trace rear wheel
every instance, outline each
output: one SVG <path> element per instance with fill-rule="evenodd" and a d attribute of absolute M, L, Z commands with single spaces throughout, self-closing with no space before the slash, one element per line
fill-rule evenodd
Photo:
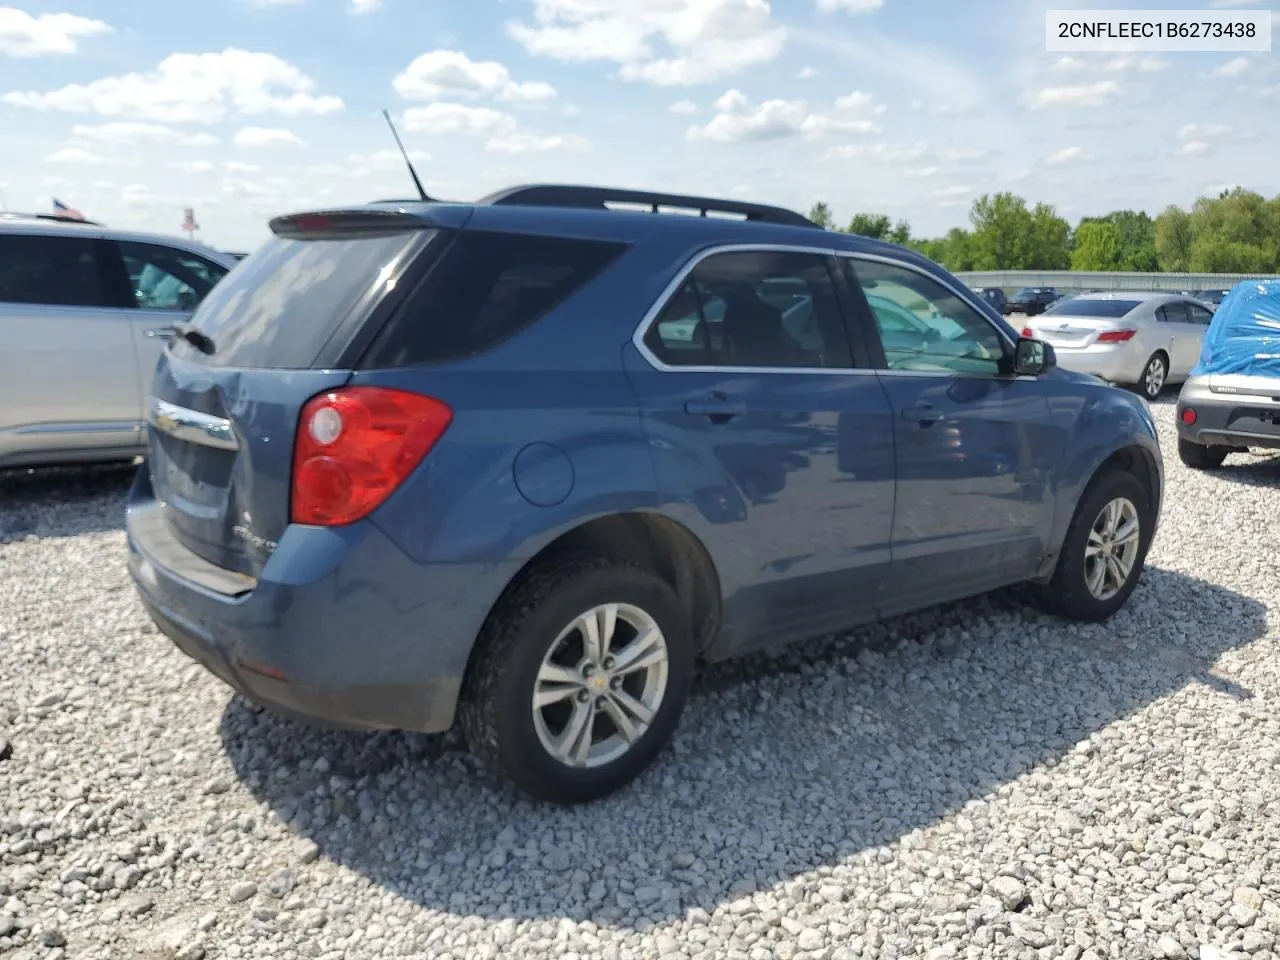
<path fill-rule="evenodd" d="M 469 746 L 499 774 L 536 799 L 565 804 L 593 801 L 625 786 L 651 764 L 673 735 L 692 683 L 694 660 L 688 620 L 674 591 L 664 580 L 635 565 L 603 560 L 579 560 L 535 570 L 497 609 L 485 629 L 463 693 L 460 721 Z"/>
<path fill-rule="evenodd" d="M 1168 358 L 1161 352 L 1157 352 L 1149 358 L 1137 385 L 1140 392 L 1149 400 L 1153 401 L 1159 398 L 1167 382 L 1168 374 Z"/>
<path fill-rule="evenodd" d="M 1222 465 L 1229 451 L 1223 447 L 1210 447 L 1179 438 L 1178 443 L 1178 454 L 1182 463 L 1190 468 L 1200 470 L 1217 468 Z"/>
<path fill-rule="evenodd" d="M 1066 534 L 1053 577 L 1041 590 L 1043 605 L 1051 612 L 1070 619 L 1092 622 L 1105 620 L 1123 606 L 1135 588 L 1143 567 L 1153 531 L 1154 521 L 1145 488 L 1133 475 L 1119 471 L 1108 471 L 1093 479 L 1081 500 Z"/>

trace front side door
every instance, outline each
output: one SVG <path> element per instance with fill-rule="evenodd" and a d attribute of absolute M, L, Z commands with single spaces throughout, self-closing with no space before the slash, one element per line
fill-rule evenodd
<path fill-rule="evenodd" d="M 138 374 L 128 324 L 114 306 L 96 239 L 69 232 L 48 235 L 16 231 L 0 235 L 0 464 L 36 463 L 98 452 L 122 453 L 141 445 L 137 388 Z"/>
<path fill-rule="evenodd" d="M 186 320 L 218 281 L 229 271 L 226 267 L 179 248 L 133 241 L 104 241 L 106 248 L 105 258 L 110 265 L 120 289 L 119 295 L 126 311 L 136 360 L 138 384 L 138 419 L 145 420 L 145 400 L 150 393 L 157 365 L 165 345 L 173 334 L 171 325 Z"/>
<path fill-rule="evenodd" d="M 874 597 L 889 563 L 893 495 L 893 424 L 887 397 L 875 373 L 854 359 L 833 277 L 834 261 L 818 253 L 757 248 L 712 254 L 697 261 L 661 307 L 638 342 L 627 345 L 625 365 L 638 399 L 664 509 L 700 537 L 717 568 L 725 604 L 720 651 L 727 652 L 798 638 L 874 617 Z"/>
<path fill-rule="evenodd" d="M 1035 379 L 1007 374 L 1013 346 L 986 316 L 950 288 L 916 267 L 879 258 L 843 257 L 848 280 L 873 338 L 874 358 L 894 412 L 897 489 L 892 534 L 893 562 L 882 590 L 881 610 L 886 615 L 980 592 L 1031 577 L 1047 552 L 1054 507 L 1050 481 L 1065 440 Z M 912 313 L 927 332 L 905 339 L 899 313 Z"/>

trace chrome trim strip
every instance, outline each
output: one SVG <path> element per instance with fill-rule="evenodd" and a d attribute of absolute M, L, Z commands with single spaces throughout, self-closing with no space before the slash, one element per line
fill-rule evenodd
<path fill-rule="evenodd" d="M 877 261 L 910 270 L 945 287 L 976 311 L 984 321 L 988 322 L 1006 344 L 1014 346 L 1006 332 L 990 321 L 974 303 L 974 299 L 953 285 L 916 266 L 891 257 L 813 246 L 773 244 L 731 244 L 711 247 L 699 252 L 685 264 L 663 290 L 641 320 L 632 335 L 631 342 L 647 363 L 657 371 L 671 373 L 726 373 L 832 375 L 928 376 L 933 377 L 958 375 L 924 371 L 896 371 L 865 368 L 769 367 L 743 367 L 708 365 L 672 366 L 661 361 L 644 342 L 645 333 L 690 274 L 704 260 L 711 256 L 724 253 L 753 252 L 801 253 L 827 257 L 842 257 Z"/>
<path fill-rule="evenodd" d="M 181 407 L 153 396 L 149 397 L 148 422 L 159 431 L 179 439 L 219 449 L 238 450 L 239 445 L 229 420 Z"/>

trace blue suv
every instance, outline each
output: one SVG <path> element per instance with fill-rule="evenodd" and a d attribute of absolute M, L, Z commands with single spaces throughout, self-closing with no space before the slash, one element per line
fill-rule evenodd
<path fill-rule="evenodd" d="M 1122 606 L 1135 588 L 1158 521 L 1163 465 L 1151 413 L 1141 398 L 1055 366 L 1052 347 L 1020 336 L 991 307 L 931 261 L 903 247 L 820 229 L 795 212 L 761 205 L 591 187 L 518 187 L 472 204 L 391 202 L 273 219 L 271 239 L 218 284 L 165 350 L 149 398 L 149 454 L 130 495 L 127 522 L 131 572 L 151 617 L 180 648 L 249 699 L 299 717 L 348 728 L 441 732 L 459 723 L 471 747 L 528 795 L 560 803 L 586 802 L 621 788 L 651 763 L 673 735 L 698 665 L 1026 581 L 1063 617 L 1100 622 Z"/>

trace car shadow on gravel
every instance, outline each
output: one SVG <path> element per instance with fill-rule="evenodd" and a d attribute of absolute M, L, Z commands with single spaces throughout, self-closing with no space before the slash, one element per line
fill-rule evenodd
<path fill-rule="evenodd" d="M 40 538 L 77 536 L 82 534 L 123 529 L 126 496 L 138 469 L 133 463 L 90 466 L 0 470 L 0 543 L 32 535 Z"/>
<path fill-rule="evenodd" d="M 220 721 L 224 748 L 244 784 L 297 833 L 317 842 L 324 856 L 424 908 L 490 920 L 567 918 L 642 930 L 696 908 L 705 909 L 897 841 L 1075 750 L 1104 755 L 1120 747 L 1098 731 L 1191 684 L 1206 684 L 1232 700 L 1249 699 L 1250 693 L 1213 669 L 1219 656 L 1266 634 L 1265 608 L 1255 600 L 1181 573 L 1150 567 L 1129 605 L 1104 626 L 1067 624 L 1034 611 L 1021 590 L 1005 591 L 786 650 L 711 667 L 702 674 L 674 745 L 638 782 L 602 802 L 572 810 L 530 803 L 485 775 L 452 737 L 331 733 L 304 727 L 232 698 Z"/>

